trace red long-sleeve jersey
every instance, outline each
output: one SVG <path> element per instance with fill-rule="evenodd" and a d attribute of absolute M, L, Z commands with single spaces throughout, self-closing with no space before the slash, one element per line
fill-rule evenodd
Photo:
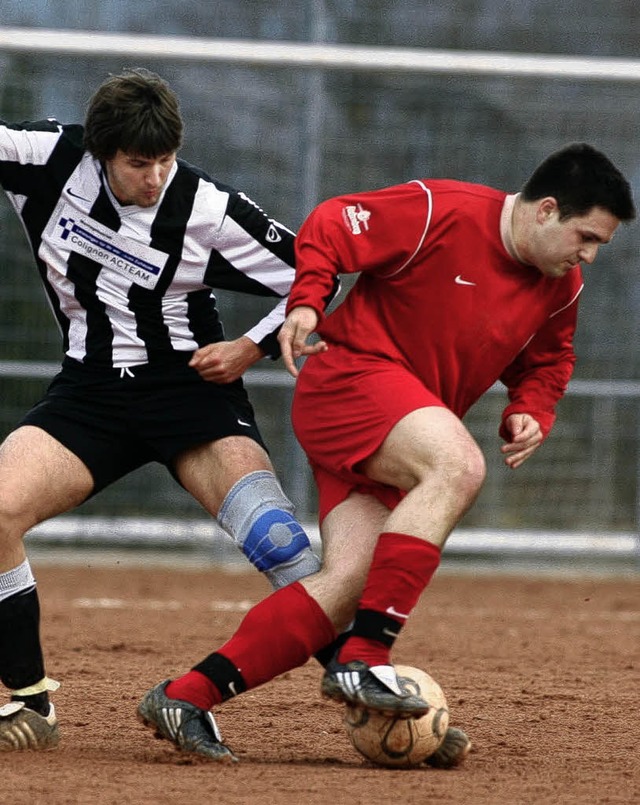
<path fill-rule="evenodd" d="M 296 240 L 296 278 L 289 297 L 288 310 L 301 305 L 312 306 L 322 318 L 317 331 L 329 344 L 341 344 L 354 351 L 378 355 L 405 365 L 460 418 L 498 378 L 507 386 L 510 402 L 503 415 L 503 421 L 512 412 L 529 413 L 539 421 L 545 437 L 553 425 L 555 405 L 565 391 L 575 363 L 573 341 L 582 276 L 578 265 L 562 278 L 549 278 L 509 256 L 500 236 L 500 219 L 506 193 L 484 186 L 448 180 L 421 180 L 380 190 L 337 197 L 320 204 L 303 224 Z M 343 302 L 327 316 L 324 309 L 337 273 L 361 273 Z"/>

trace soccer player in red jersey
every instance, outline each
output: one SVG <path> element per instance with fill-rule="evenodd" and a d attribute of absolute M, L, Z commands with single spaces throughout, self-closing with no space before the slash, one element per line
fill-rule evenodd
<path fill-rule="evenodd" d="M 633 220 L 635 211 L 629 183 L 607 157 L 588 144 L 572 144 L 546 158 L 517 194 L 457 181 L 421 179 L 385 189 L 342 196 L 320 204 L 305 221 L 296 239 L 296 276 L 279 339 L 285 364 L 297 379 L 292 410 L 295 432 L 309 459 L 318 488 L 323 556 L 323 570 L 272 594 L 250 611 L 233 637 L 184 676 L 152 689 L 138 708 L 141 717 L 182 748 L 190 748 L 165 712 L 195 714 L 300 664 L 329 644 L 331 653 L 322 682 L 323 693 L 333 699 L 407 717 L 425 712 L 428 704 L 400 687 L 390 657 L 392 645 L 438 566 L 447 537 L 477 497 L 485 476 L 485 458 L 461 418 L 492 384 L 502 380 L 510 396 L 499 427 L 505 463 L 515 469 L 532 455 L 552 429 L 556 404 L 565 391 L 575 363 L 573 344 L 578 299 L 583 285 L 581 264 L 592 264 L 601 245 L 609 243 L 620 222 Z M 360 274 L 343 303 L 327 315 L 324 301 L 338 274 Z M 308 336 L 320 335 L 311 353 Z M 300 373 L 294 360 L 308 356 Z"/>

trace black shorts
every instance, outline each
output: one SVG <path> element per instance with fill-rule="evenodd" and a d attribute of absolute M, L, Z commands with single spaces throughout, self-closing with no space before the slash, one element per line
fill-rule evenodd
<path fill-rule="evenodd" d="M 51 383 L 44 398 L 27 413 L 20 424 L 37 426 L 47 432 L 82 460 L 92 474 L 95 483 L 94 494 L 136 468 L 153 461 L 166 465 L 173 474 L 174 459 L 186 449 L 232 435 L 247 436 L 267 450 L 255 421 L 254 413 L 241 379 L 229 384 L 217 384 L 203 380 L 198 373 L 184 362 L 160 367 L 145 365 L 125 370 L 89 370 L 79 362 L 66 358 L 61 371 Z"/>

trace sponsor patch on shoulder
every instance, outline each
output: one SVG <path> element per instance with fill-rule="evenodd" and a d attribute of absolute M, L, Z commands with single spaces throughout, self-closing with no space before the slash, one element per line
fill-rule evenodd
<path fill-rule="evenodd" d="M 342 214 L 345 224 L 355 236 L 369 229 L 369 220 L 372 213 L 365 209 L 359 203 L 355 205 L 346 205 L 343 207 Z"/>

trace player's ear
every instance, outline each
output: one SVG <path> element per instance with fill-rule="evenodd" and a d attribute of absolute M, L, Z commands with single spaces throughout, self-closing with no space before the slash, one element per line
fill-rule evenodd
<path fill-rule="evenodd" d="M 537 205 L 536 216 L 537 221 L 542 224 L 548 221 L 554 214 L 558 213 L 559 207 L 556 199 L 550 195 L 539 200 Z"/>

